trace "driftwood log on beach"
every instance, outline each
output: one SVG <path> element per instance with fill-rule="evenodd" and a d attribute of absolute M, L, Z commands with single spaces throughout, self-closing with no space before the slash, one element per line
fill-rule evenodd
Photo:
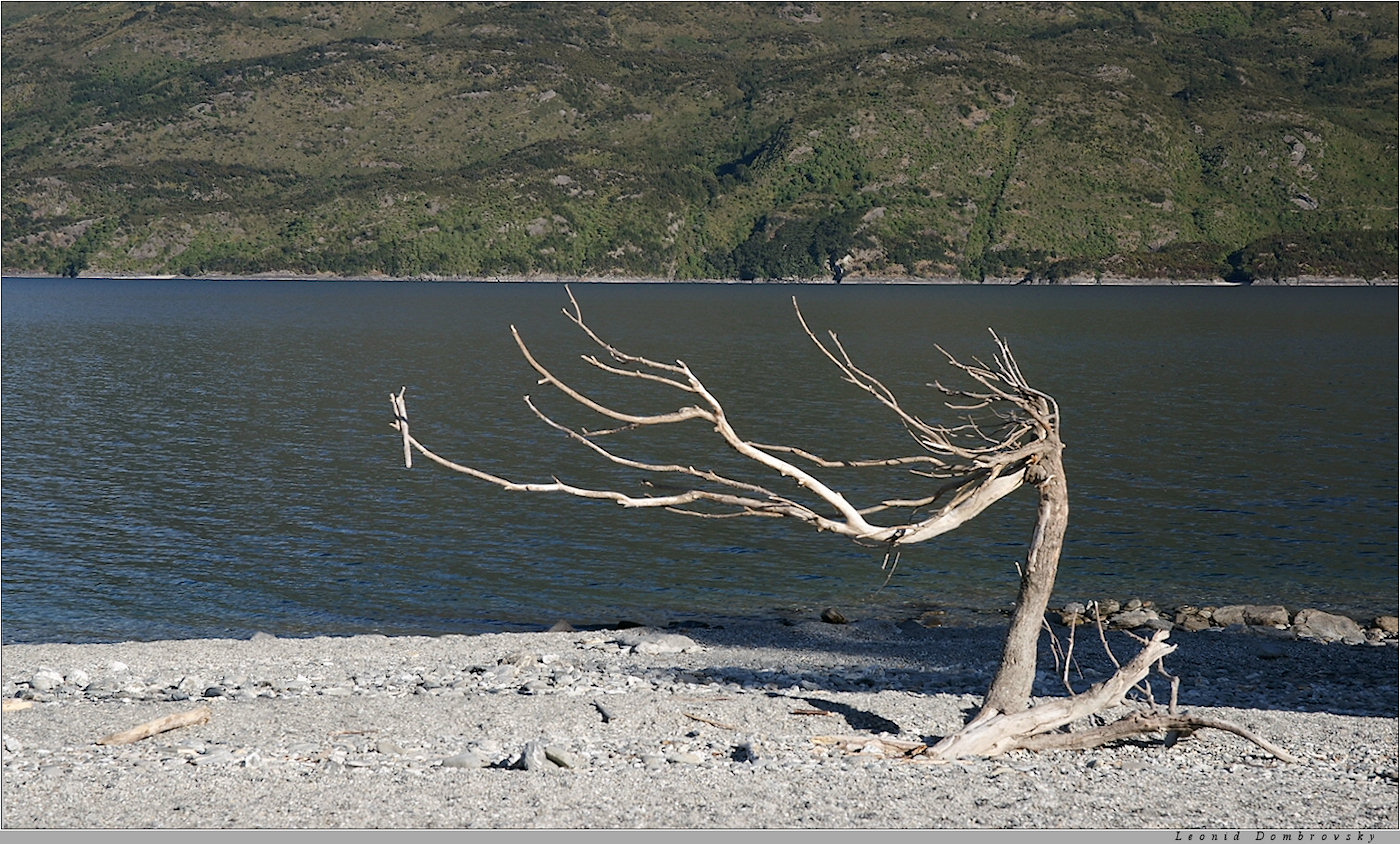
<path fill-rule="evenodd" d="M 131 744 L 161 733 L 188 726 L 207 723 L 212 717 L 212 709 L 208 706 L 202 706 L 195 709 L 166 716 L 148 721 L 126 730 L 108 735 L 96 741 L 100 745 L 120 745 Z"/>

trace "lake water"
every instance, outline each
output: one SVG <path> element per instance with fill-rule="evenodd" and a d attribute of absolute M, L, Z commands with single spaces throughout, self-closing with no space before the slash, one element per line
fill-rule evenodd
<path fill-rule="evenodd" d="M 508 333 L 515 323 L 538 357 L 599 397 L 649 413 L 677 408 L 675 397 L 637 383 L 615 384 L 578 361 L 591 345 L 561 314 L 567 293 L 556 284 L 4 279 L 0 292 L 3 323 L 2 606 L 5 643 L 274 635 L 429 634 L 540 629 L 562 619 L 579 625 L 808 613 L 835 605 L 851 616 L 903 618 L 942 607 L 951 623 L 996 623 L 1011 603 L 1034 517 L 1034 493 L 1024 489 L 960 530 L 906 552 L 892 576 L 881 570 L 881 552 L 783 520 L 702 520 L 563 497 L 512 494 L 419 461 L 405 470 L 387 395 L 405 385 L 415 435 L 443 455 L 514 479 L 636 484 L 535 420 L 520 399 L 528 392 L 562 418 L 583 420 L 559 394 L 537 385 Z M 595 329 L 622 349 L 662 360 L 684 359 L 725 403 L 741 434 L 839 456 L 910 454 L 909 438 L 878 405 L 841 380 L 798 329 L 790 300 L 796 294 L 813 328 L 837 330 L 853 355 L 927 418 L 950 419 L 926 382 L 949 376 L 935 342 L 962 358 L 991 357 L 990 326 L 1008 340 L 1030 382 L 1061 402 L 1072 511 L 1056 600 L 1141 597 L 1164 603 L 1278 603 L 1370 615 L 1397 611 L 1397 293 L 1396 288 L 1249 288 L 578 284 L 573 289 Z M 712 432 L 699 426 L 618 443 L 638 458 L 733 466 Z M 862 502 L 921 493 L 920 479 L 897 471 L 833 480 Z"/>

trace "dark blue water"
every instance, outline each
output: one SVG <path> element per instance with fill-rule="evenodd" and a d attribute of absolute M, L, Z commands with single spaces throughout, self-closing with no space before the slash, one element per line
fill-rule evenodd
<path fill-rule="evenodd" d="M 649 413 L 677 408 L 676 397 L 636 384 L 614 384 L 578 359 L 596 348 L 559 314 L 568 299 L 560 285 L 54 280 L 3 280 L 3 366 L 0 542 L 4 641 L 87 641 L 220 636 L 470 632 L 699 617 L 814 612 L 833 604 L 852 614 L 903 617 L 937 606 L 956 620 L 995 622 L 1014 599 L 1015 569 L 1033 525 L 1034 494 L 1024 490 L 958 531 L 906 552 L 892 576 L 880 570 L 881 552 L 777 520 L 700 520 L 560 497 L 514 495 L 422 463 L 405 470 L 387 395 L 406 385 L 416 436 L 444 455 L 514 479 L 641 486 L 541 424 L 520 401 L 525 392 L 565 420 L 585 419 L 533 377 L 508 333 L 515 323 L 538 356 L 601 399 Z M 910 440 L 886 412 L 840 379 L 800 333 L 791 306 L 795 293 L 814 328 L 838 330 L 853 355 L 926 417 L 944 418 L 930 381 L 948 375 L 934 342 L 962 357 L 991 356 L 990 327 L 1009 340 L 1029 380 L 1061 402 L 1072 513 L 1056 600 L 1137 596 L 1165 603 L 1267 602 L 1371 615 L 1397 610 L 1397 291 L 1393 288 L 996 288 L 937 286 L 574 285 L 593 327 L 626 350 L 664 360 L 684 359 L 721 398 L 744 435 L 846 457 L 911 454 Z M 714 435 L 695 426 L 661 436 L 618 440 L 636 458 L 733 467 Z M 832 479 L 862 503 L 926 492 L 919 479 L 899 472 Z"/>

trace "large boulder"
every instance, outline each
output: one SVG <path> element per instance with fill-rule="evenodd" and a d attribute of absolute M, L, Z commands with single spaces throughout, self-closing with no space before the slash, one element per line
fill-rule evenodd
<path fill-rule="evenodd" d="M 1315 609 L 1305 609 L 1298 612 L 1293 620 L 1294 631 L 1297 636 L 1327 642 L 1340 641 L 1349 644 L 1360 644 L 1366 641 L 1364 633 L 1356 621 L 1348 617 L 1329 613 Z"/>
<path fill-rule="evenodd" d="M 1232 605 L 1218 608 L 1213 611 L 1211 616 L 1214 624 L 1226 627 L 1238 624 L 1261 626 L 1287 626 L 1290 621 L 1287 609 L 1279 605 Z"/>

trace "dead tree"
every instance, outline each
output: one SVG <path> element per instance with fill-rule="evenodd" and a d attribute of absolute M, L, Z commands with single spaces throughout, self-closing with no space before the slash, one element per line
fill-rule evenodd
<path fill-rule="evenodd" d="M 1169 712 L 1153 705 L 1106 727 L 1067 732 L 1068 725 L 1120 704 L 1175 647 L 1160 632 L 1112 677 L 1082 692 L 1030 706 L 1040 638 L 1070 516 L 1058 406 L 1051 396 L 1029 385 L 1006 343 L 993 333 L 996 352 L 992 364 L 962 362 L 938 346 L 949 366 L 972 383 L 966 387 L 934 383 L 960 421 L 950 426 L 927 421 L 904 407 L 891 389 L 857 365 L 833 331 L 822 340 L 808 325 L 793 299 L 800 327 L 846 381 L 869 394 L 895 416 L 921 448 L 917 454 L 873 459 L 830 459 L 792 445 L 759 443 L 739 434 L 720 401 L 682 360 L 667 364 L 624 352 L 600 338 L 585 322 L 571 290 L 565 314 L 606 356 L 583 355 L 585 362 L 608 375 L 658 384 L 680 393 L 682 404 L 671 412 L 639 415 L 600 403 L 558 377 L 534 356 L 514 326 L 510 330 L 525 360 L 549 386 L 609 421 L 609 427 L 594 430 L 562 424 L 541 410 L 527 394 L 525 401 L 538 418 L 605 460 L 632 469 L 685 479 L 681 492 L 636 495 L 613 489 L 576 486 L 560 481 L 520 483 L 439 456 L 411 435 L 404 389 L 390 396 L 407 467 L 417 452 L 435 463 L 510 491 L 563 494 L 612 502 L 628 508 L 657 508 L 698 517 L 749 516 L 791 518 L 862 543 L 886 546 L 886 563 L 897 560 L 900 550 L 953 530 L 1025 484 L 1038 493 L 1037 518 L 999 668 L 978 712 L 967 724 L 932 747 L 918 746 L 917 753 L 934 759 L 995 755 L 1017 749 L 1082 748 L 1151 732 L 1189 733 L 1204 726 L 1232 730 L 1285 760 L 1287 753 L 1238 727 L 1175 712 L 1175 694 Z M 758 483 L 690 465 L 645 462 L 623 456 L 604 443 L 616 433 L 696 421 L 706 423 L 730 449 L 776 476 L 782 483 Z M 901 467 L 937 483 L 928 495 L 912 499 L 891 499 L 861 508 L 817 475 L 822 470 L 858 467 Z M 908 745 L 893 743 L 889 752 L 910 753 Z"/>

